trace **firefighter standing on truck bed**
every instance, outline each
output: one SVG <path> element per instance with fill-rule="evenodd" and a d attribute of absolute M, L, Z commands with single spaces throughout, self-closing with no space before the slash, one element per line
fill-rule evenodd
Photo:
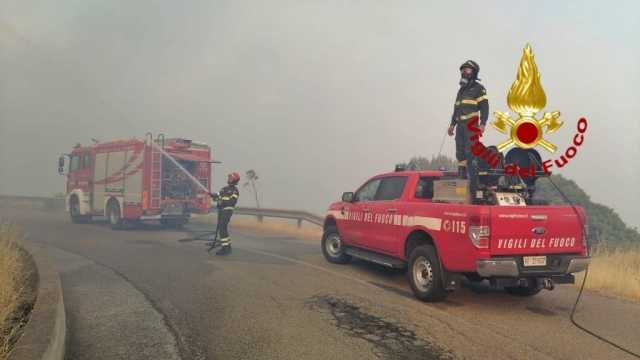
<path fill-rule="evenodd" d="M 218 201 L 218 223 L 217 228 L 219 233 L 221 248 L 215 253 L 218 255 L 228 255 L 231 251 L 231 240 L 228 231 L 228 225 L 239 197 L 239 192 L 237 186 L 236 186 L 240 180 L 240 175 L 236 172 L 228 174 L 228 185 L 222 188 L 217 194 L 215 193 L 211 194 L 212 198 Z"/>
<path fill-rule="evenodd" d="M 448 136 L 453 136 L 455 127 L 456 154 L 459 175 L 463 178 L 470 178 L 472 185 L 475 181 L 475 174 L 472 168 L 472 156 L 470 147 L 471 145 L 470 137 L 472 134 L 467 127 L 467 122 L 474 117 L 479 117 L 479 127 L 483 133 L 488 118 L 489 112 L 489 105 L 484 86 L 478 82 L 479 65 L 475 61 L 469 60 L 460 66 L 461 77 L 460 82 L 460 88 L 457 94 L 453 113 L 448 131 Z M 473 190 L 472 186 L 472 194 L 474 197 Z"/>

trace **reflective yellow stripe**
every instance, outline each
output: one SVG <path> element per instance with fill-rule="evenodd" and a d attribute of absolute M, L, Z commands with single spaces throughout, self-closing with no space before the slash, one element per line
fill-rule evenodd
<path fill-rule="evenodd" d="M 455 105 L 460 105 L 460 101 L 456 101 L 458 102 L 455 102 Z"/>
<path fill-rule="evenodd" d="M 238 195 L 237 194 L 233 194 L 232 196 L 231 194 L 231 198 L 238 198 Z"/>
<path fill-rule="evenodd" d="M 480 102 L 484 100 L 486 100 L 489 98 L 485 95 L 484 95 L 474 99 L 465 99 L 460 102 L 457 102 L 456 105 L 461 104 L 459 103 L 466 104 L 476 105 Z"/>
<path fill-rule="evenodd" d="M 474 112 L 472 113 L 468 113 L 470 114 L 460 116 L 460 120 L 466 120 L 479 115 L 479 112 Z"/>
<path fill-rule="evenodd" d="M 221 200 L 226 201 L 230 200 L 230 197 L 221 197 Z"/>
<path fill-rule="evenodd" d="M 234 207 L 232 206 L 228 207 L 224 207 L 223 210 L 234 210 Z"/>

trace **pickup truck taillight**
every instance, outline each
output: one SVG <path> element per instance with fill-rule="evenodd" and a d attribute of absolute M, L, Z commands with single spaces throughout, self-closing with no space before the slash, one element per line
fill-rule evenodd
<path fill-rule="evenodd" d="M 471 241 L 476 248 L 489 248 L 489 236 L 490 234 L 489 219 L 484 217 L 478 216 L 471 216 L 469 219 L 468 235 Z"/>
<path fill-rule="evenodd" d="M 588 225 L 587 221 L 586 214 L 583 209 L 576 210 L 575 208 L 572 210 L 576 211 L 579 220 L 582 227 L 582 244 L 585 250 L 585 254 L 587 257 L 589 253 L 588 240 Z"/>

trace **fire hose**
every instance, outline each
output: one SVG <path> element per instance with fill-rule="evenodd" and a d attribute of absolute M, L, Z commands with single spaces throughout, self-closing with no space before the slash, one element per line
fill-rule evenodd
<path fill-rule="evenodd" d="M 203 185 L 188 171 L 176 160 L 159 145 L 152 141 L 151 145 L 169 160 L 180 170 L 197 186 L 206 193 L 209 194 L 209 190 Z"/>
<path fill-rule="evenodd" d="M 575 320 L 575 315 L 578 306 L 582 298 L 583 293 L 589 272 L 589 267 L 587 267 L 577 296 L 569 317 L 572 324 L 579 329 L 601 341 L 606 343 L 632 356 L 640 359 L 640 354 L 634 352 L 602 336 L 597 334 L 581 325 Z M 549 181 L 556 190 L 561 196 L 565 202 L 569 204 L 575 213 L 584 231 L 585 227 L 583 220 L 572 201 L 571 201 L 553 181 L 549 176 L 548 178 Z M 589 248 L 587 237 L 585 231 L 583 237 L 587 243 L 587 248 Z M 543 167 L 534 157 L 530 157 L 536 162 L 538 166 Z"/>
<path fill-rule="evenodd" d="M 159 145 L 152 141 L 151 145 L 170 161 L 181 171 L 197 186 L 203 191 L 212 196 L 216 200 L 215 194 L 211 194 L 207 188 L 203 185 L 187 170 L 176 160 Z M 204 240 L 209 238 L 209 236 L 214 235 L 213 239 L 208 243 L 209 247 L 206 252 L 210 252 L 219 245 L 217 239 L 219 228 L 219 222 L 216 222 L 216 227 L 215 231 L 208 231 L 196 236 L 189 239 L 182 239 L 179 241 L 196 240 Z"/>
<path fill-rule="evenodd" d="M 570 314 L 570 322 L 579 329 L 603 342 L 604 342 L 632 356 L 640 359 L 640 354 L 634 352 L 602 336 L 597 334 L 581 325 L 576 322 L 575 315 L 578 305 L 582 298 L 583 293 L 589 272 L 589 268 L 587 266 L 582 282 L 581 286 Z M 571 201 L 549 177 L 549 181 L 566 202 L 570 205 L 576 214 L 584 230 L 584 225 L 583 221 L 574 205 Z M 585 233 L 584 240 L 588 241 Z M 589 247 L 587 243 L 587 248 Z"/>

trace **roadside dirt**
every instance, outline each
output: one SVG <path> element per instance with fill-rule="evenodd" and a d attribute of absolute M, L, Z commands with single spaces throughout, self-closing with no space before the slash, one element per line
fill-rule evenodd
<path fill-rule="evenodd" d="M 20 337 L 25 326 L 29 320 L 30 315 L 36 300 L 37 294 L 38 276 L 36 267 L 30 255 L 24 250 L 17 246 L 2 244 L 2 255 L 0 255 L 0 266 L 3 272 L 3 284 L 0 285 L 2 294 L 2 308 L 0 311 L 0 359 L 6 359 L 12 348 Z"/>

